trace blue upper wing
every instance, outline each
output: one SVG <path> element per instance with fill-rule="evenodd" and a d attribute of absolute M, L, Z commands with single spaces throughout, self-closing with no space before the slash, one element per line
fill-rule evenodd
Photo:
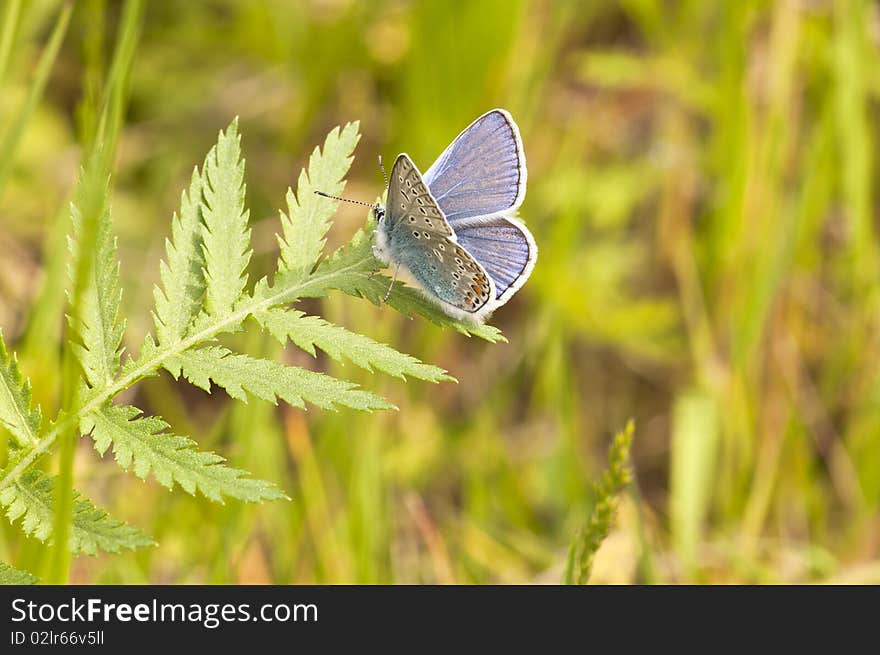
<path fill-rule="evenodd" d="M 537 248 L 534 240 L 527 228 L 518 221 L 502 215 L 460 220 L 455 229 L 458 244 L 471 254 L 485 270 L 494 282 L 497 306 L 504 304 L 524 283 L 528 279 L 537 257 Z"/>
<path fill-rule="evenodd" d="M 457 230 L 456 221 L 476 216 L 484 216 L 517 208 L 521 203 L 525 193 L 527 170 L 518 128 L 510 115 L 505 110 L 495 109 L 478 118 L 453 141 L 428 170 L 424 176 L 424 180 L 453 229 Z"/>

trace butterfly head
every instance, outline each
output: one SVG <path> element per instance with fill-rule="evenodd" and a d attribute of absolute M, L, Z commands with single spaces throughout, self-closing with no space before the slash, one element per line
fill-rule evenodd
<path fill-rule="evenodd" d="M 384 221 L 386 213 L 385 207 L 379 204 L 378 204 L 373 207 L 374 216 L 378 223 L 382 224 Z"/>

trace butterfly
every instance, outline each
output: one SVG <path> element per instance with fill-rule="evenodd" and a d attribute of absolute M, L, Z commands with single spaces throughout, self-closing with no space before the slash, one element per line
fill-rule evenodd
<path fill-rule="evenodd" d="M 527 174 L 526 163 L 519 129 L 510 114 L 502 109 L 494 109 L 479 117 L 459 134 L 423 176 L 407 153 L 400 154 L 392 166 L 385 206 L 373 205 L 377 225 L 374 235 L 373 254 L 379 260 L 395 269 L 394 280 L 403 268 L 425 295 L 450 317 L 481 324 L 521 288 L 532 272 L 537 256 L 537 246 L 531 233 L 514 215 L 525 197 Z"/>

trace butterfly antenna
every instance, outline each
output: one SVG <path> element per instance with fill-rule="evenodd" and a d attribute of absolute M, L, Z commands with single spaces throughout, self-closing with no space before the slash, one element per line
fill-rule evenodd
<path fill-rule="evenodd" d="M 356 200 L 349 199 L 328 194 L 321 191 L 315 191 L 314 193 L 321 196 L 339 201 L 349 202 L 348 203 L 361 205 L 373 208 L 377 208 L 374 204 Z"/>
<path fill-rule="evenodd" d="M 394 275 L 390 285 L 385 295 L 382 300 L 383 303 L 387 302 L 387 301 L 391 294 L 393 287 L 396 282 L 399 273 L 400 265 L 398 264 L 395 269 Z"/>
<path fill-rule="evenodd" d="M 387 190 L 389 186 L 388 178 L 384 167 L 382 157 L 380 153 L 378 156 L 379 165 L 382 172 L 385 184 L 385 189 Z"/>

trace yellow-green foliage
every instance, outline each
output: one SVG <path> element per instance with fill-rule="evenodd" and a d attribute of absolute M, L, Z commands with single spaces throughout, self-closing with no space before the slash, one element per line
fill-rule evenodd
<path fill-rule="evenodd" d="M 83 499 L 145 531 L 159 546 L 72 561 L 69 579 L 84 582 L 556 582 L 562 578 L 568 547 L 593 508 L 593 485 L 604 466 L 606 437 L 633 416 L 632 482 L 591 574 L 593 582 L 880 582 L 876 543 L 880 522 L 880 265 L 877 230 L 880 81 L 877 3 L 861 0 L 750 2 L 529 0 L 325 2 L 217 0 L 210 2 L 0 1 L 0 327 L 17 371 L 4 356 L 0 405 L 24 412 L 1 430 L 14 468 L 21 448 L 55 430 L 59 440 L 36 465 L 59 485 L 64 517 Z M 369 201 L 384 192 L 375 156 L 407 152 L 423 171 L 470 120 L 496 105 L 511 111 L 521 129 L 528 165 L 528 191 L 520 212 L 542 252 L 530 281 L 473 339 L 461 333 L 416 294 L 405 290 L 378 306 L 391 280 L 374 268 L 364 208 L 316 203 L 315 188 Z M 207 359 L 247 355 L 224 363 L 251 380 L 242 386 L 171 358 L 123 392 L 114 405 L 162 419 L 98 444 L 103 460 L 58 409 L 74 407 L 91 391 L 68 383 L 83 377 L 76 355 L 87 334 L 109 337 L 85 368 L 89 385 L 102 385 L 121 347 L 122 374 L 139 376 L 143 353 L 180 344 L 193 324 L 229 307 L 229 290 L 242 288 L 253 311 L 228 331 L 210 325 Z M 219 452 L 250 480 L 269 480 L 292 500 L 256 504 L 167 491 L 162 484 L 201 486 L 139 463 L 139 448 L 158 432 L 206 464 Z M 215 237 L 203 214 L 205 156 L 237 115 L 243 168 L 223 202 L 236 241 L 210 261 L 211 274 L 228 282 L 204 311 L 205 228 Z M 267 361 L 352 384 L 399 411 L 299 410 L 304 395 L 255 383 L 253 361 Z M 22 536 L 19 522 L 0 526 L 0 559 L 50 582 L 68 578 L 62 553 L 49 566 L 44 544 Z M 86 252 L 115 250 L 118 267 L 91 269 L 88 258 L 68 277 L 71 200 L 82 214 Z M 86 326 L 70 306 L 96 305 L 87 282 L 97 276 L 107 289 L 123 290 L 116 320 Z M 313 169 L 312 153 L 349 139 L 361 135 L 325 169 Z M 319 285 L 303 280 L 334 267 L 362 272 Z M 255 391 L 280 403 L 232 400 L 215 382 L 239 396 Z M 289 287 L 297 286 L 299 303 L 272 305 Z M 455 377 L 457 384 L 424 384 L 418 374 Z M 112 448 L 145 480 L 117 469 Z"/>

